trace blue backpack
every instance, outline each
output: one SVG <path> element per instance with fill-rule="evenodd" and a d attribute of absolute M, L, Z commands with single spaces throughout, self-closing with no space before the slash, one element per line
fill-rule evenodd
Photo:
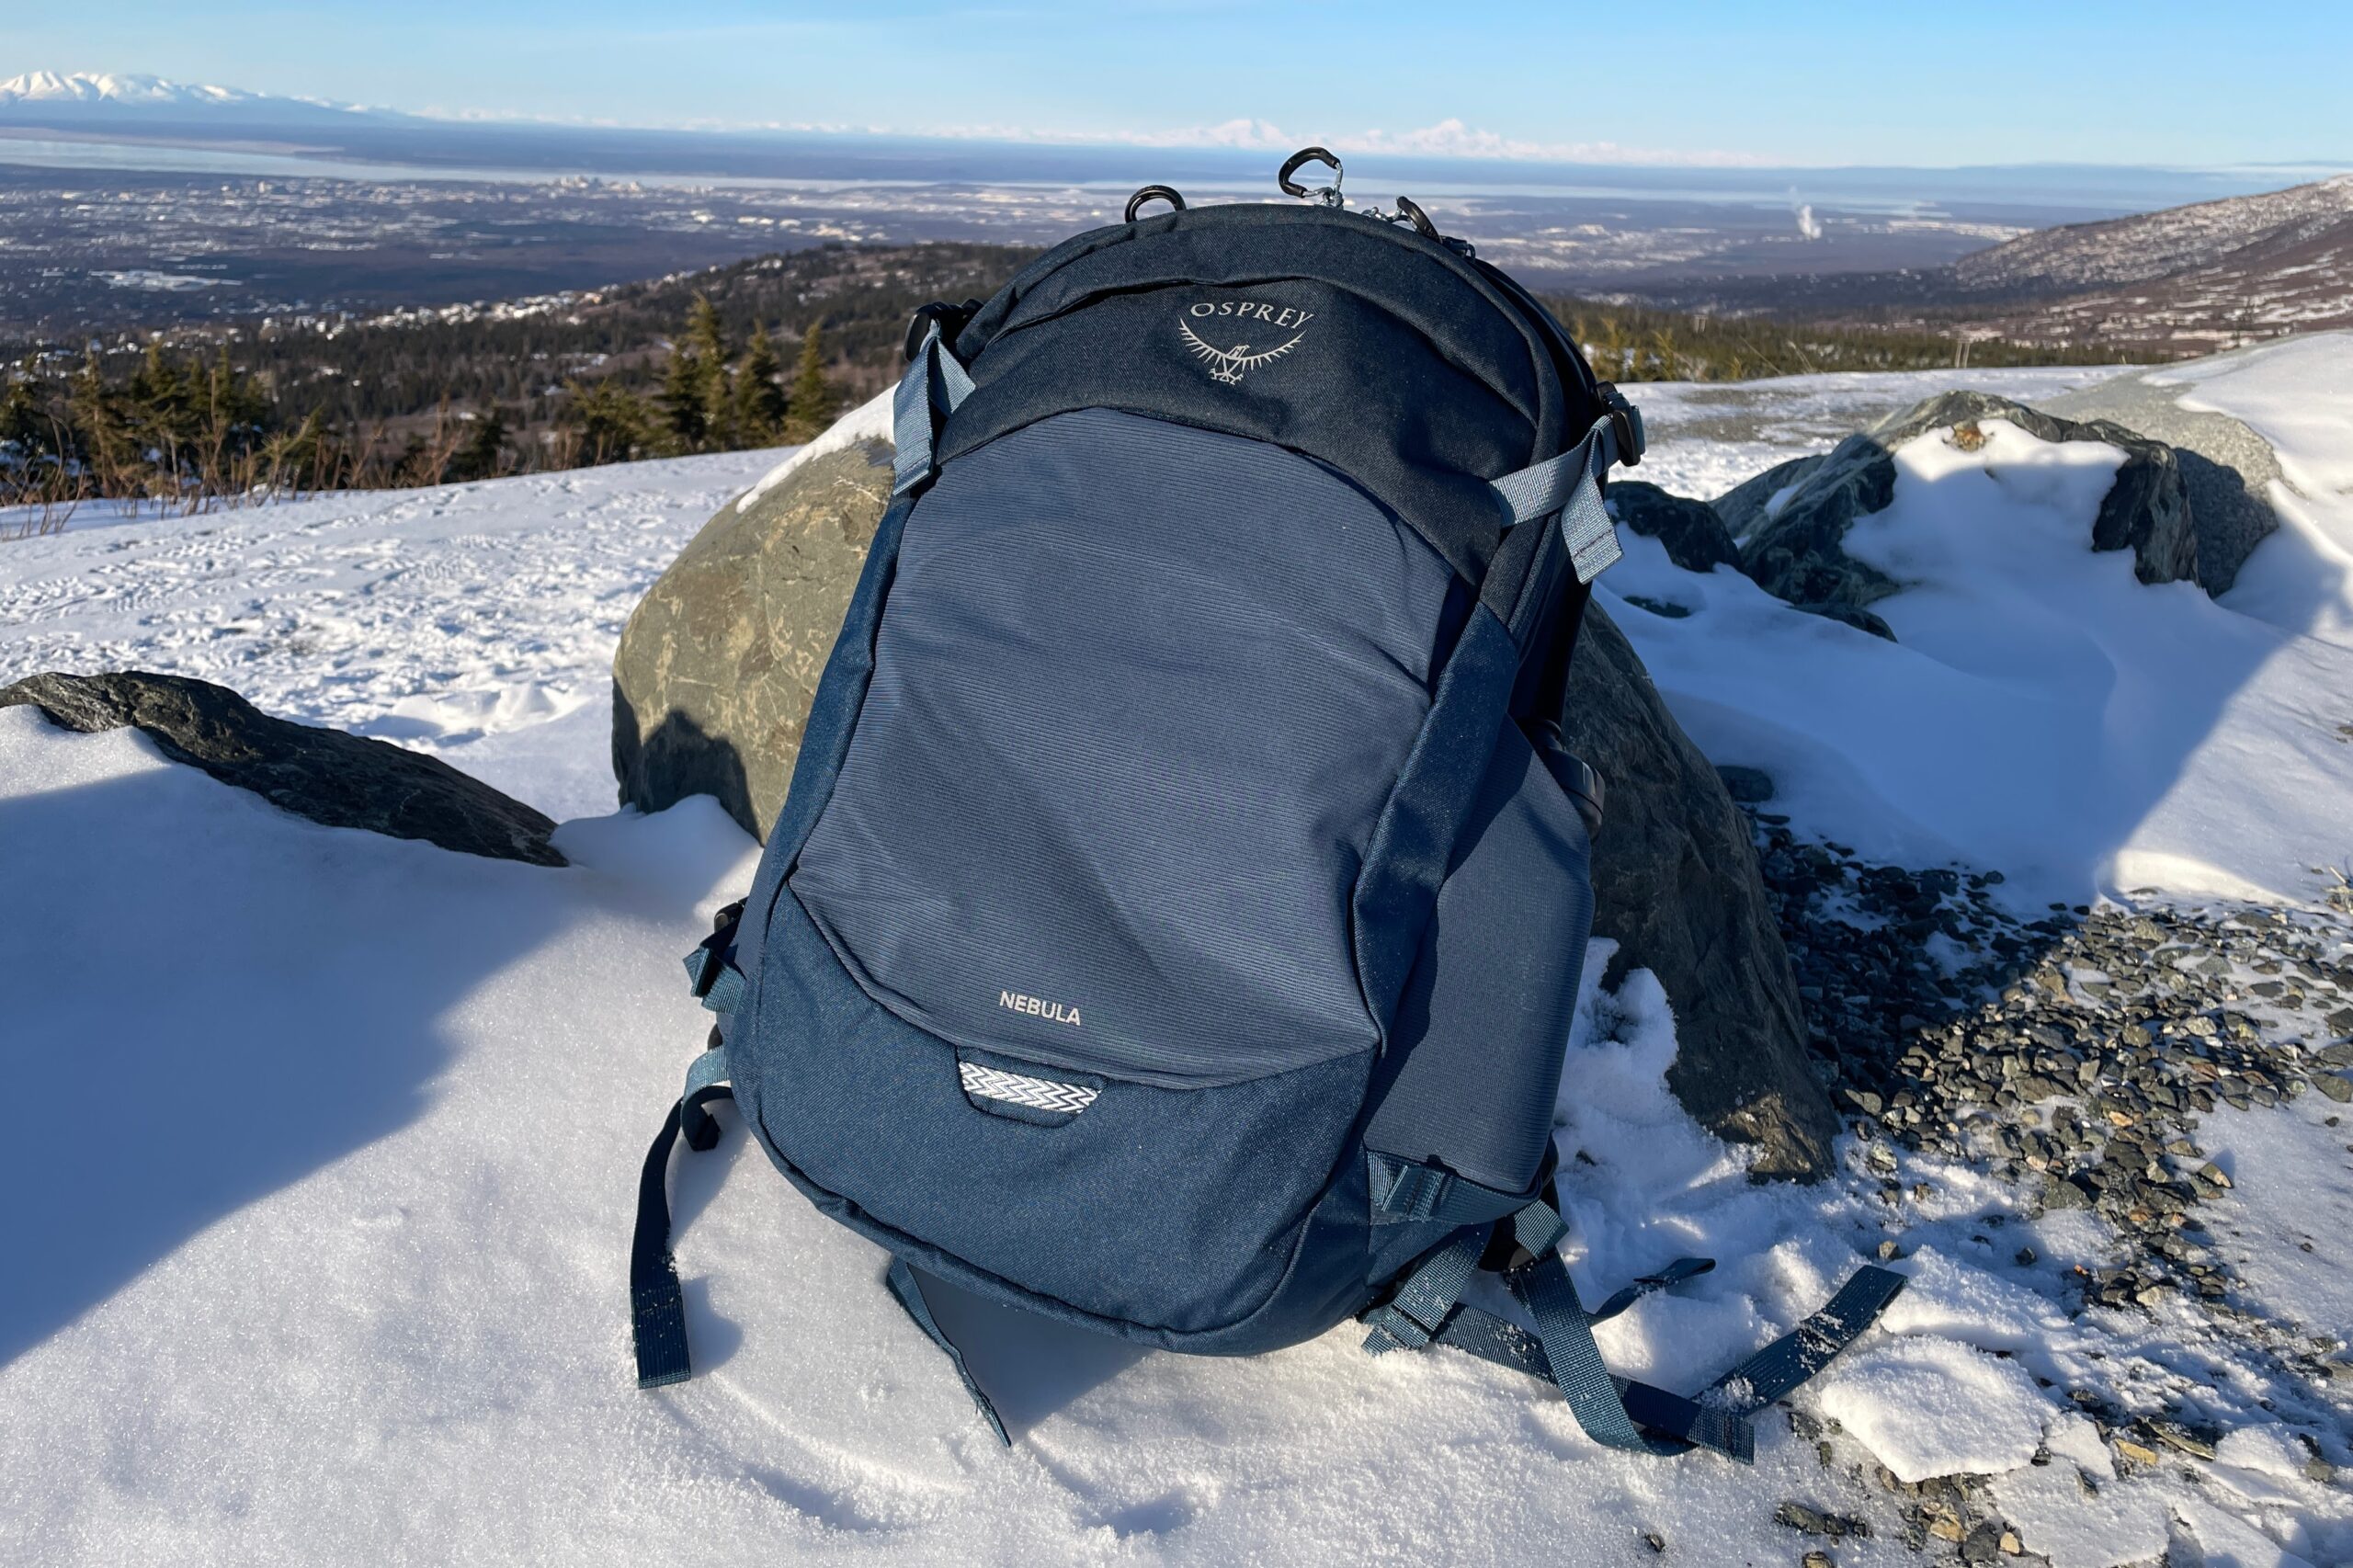
<path fill-rule="evenodd" d="M 1279 176 L 1302 204 L 1186 208 L 1166 187 L 1140 190 L 1124 221 L 1051 249 L 986 301 L 920 312 L 895 403 L 895 486 L 827 666 L 752 892 L 687 961 L 694 989 L 720 1021 L 644 1164 L 631 1283 L 640 1386 L 683 1381 L 690 1369 L 665 1190 L 672 1145 L 716 1140 L 707 1102 L 726 1096 L 782 1176 L 822 1210 L 888 1250 L 890 1290 L 948 1358 L 1000 1438 L 1006 1429 L 924 1299 L 924 1275 L 1075 1325 L 1178 1352 L 1257 1354 L 1360 1318 L 1373 1352 L 1449 1344 L 1554 1383 L 1595 1439 L 1633 1451 L 1752 1453 L 1751 1415 L 1792 1390 L 1864 1328 L 1902 1281 L 1865 1267 L 1817 1314 L 1693 1398 L 1608 1375 L 1590 1325 L 1711 1266 L 1687 1258 L 1586 1310 L 1557 1252 L 1553 1115 L 1592 910 L 1587 858 L 1603 791 L 1559 734 L 1567 661 L 1591 580 L 1620 553 L 1598 489 L 1609 465 L 1639 460 L 1643 425 L 1530 295 L 1401 198 L 1398 213 L 1358 212 L 1293 182 L 1311 148 Z M 1523 1304 L 1534 1332 L 1461 1300 L 1483 1268 Z"/>

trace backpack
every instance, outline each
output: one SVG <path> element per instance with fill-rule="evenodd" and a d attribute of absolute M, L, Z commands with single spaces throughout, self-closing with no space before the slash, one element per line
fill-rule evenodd
<path fill-rule="evenodd" d="M 894 403 L 895 486 L 816 694 L 789 791 L 749 893 L 686 962 L 694 991 L 719 1019 L 643 1166 L 631 1289 L 640 1386 L 663 1387 L 691 1372 L 665 1187 L 674 1142 L 709 1148 L 722 1096 L 793 1187 L 891 1255 L 887 1288 L 947 1358 L 1001 1440 L 1006 1428 L 925 1299 L 925 1275 L 1052 1319 L 1176 1352 L 1245 1356 L 1294 1344 L 1358 1317 L 1375 1353 L 1449 1344 L 1554 1384 L 1595 1439 L 1632 1451 L 1752 1454 L 1751 1420 L 1859 1335 L 1902 1281 L 1866 1267 L 1815 1315 L 1692 1398 L 1608 1374 L 1591 1325 L 1712 1266 L 1688 1257 L 1586 1310 L 1559 1255 L 1552 1119 L 1592 911 L 1587 857 L 1604 791 L 1561 742 L 1564 673 L 1590 583 L 1620 552 L 1599 483 L 1643 452 L 1642 421 L 1530 295 L 1402 198 L 1393 214 L 1346 209 L 1330 153 L 1309 148 L 1283 165 L 1282 188 L 1307 202 L 1187 208 L 1164 186 L 1138 191 L 1123 221 L 1050 249 L 988 300 L 918 312 Z M 1533 1331 L 1461 1299 L 1483 1270 L 1525 1308 Z M 1291 178 L 1310 160 L 1330 165 L 1336 185 L 1310 193 Z"/>

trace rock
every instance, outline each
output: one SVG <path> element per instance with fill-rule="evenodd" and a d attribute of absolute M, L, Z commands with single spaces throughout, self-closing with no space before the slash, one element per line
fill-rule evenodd
<path fill-rule="evenodd" d="M 314 822 L 423 841 L 460 852 L 557 867 L 567 862 L 547 839 L 556 824 L 543 814 L 435 758 L 389 744 L 270 717 L 228 688 L 183 677 L 128 670 L 87 676 L 45 672 L 0 689 L 0 707 L 32 704 L 57 725 L 87 733 L 132 725 L 146 733 L 165 755 Z"/>
<path fill-rule="evenodd" d="M 1717 510 L 1707 503 L 1675 495 L 1655 485 L 1637 481 L 1613 480 L 1607 488 L 1608 509 L 1626 527 L 1640 534 L 1660 539 L 1673 562 L 1685 570 L 1704 573 L 1720 564 L 1739 568 L 1741 552 Z"/>
<path fill-rule="evenodd" d="M 1961 1554 L 1962 1562 L 1970 1564 L 1995 1563 L 2001 1554 L 2000 1543 L 2004 1534 L 2002 1525 L 1987 1520 L 1972 1528 L 1961 1542 Z"/>
<path fill-rule="evenodd" d="M 1859 1538 L 1869 1538 L 1871 1533 L 1869 1523 L 1861 1518 L 1824 1513 L 1800 1502 L 1792 1500 L 1780 1503 L 1774 1517 L 1777 1523 L 1805 1534 L 1840 1539 L 1850 1535 Z"/>
<path fill-rule="evenodd" d="M 2265 438 L 2243 422 L 2222 414 L 2188 410 L 2179 403 L 2180 388 L 2157 384 L 2147 370 L 2125 375 L 2046 400 L 2045 412 L 2072 419 L 2109 421 L 2174 448 L 2189 503 L 2196 535 L 2200 581 L 2211 595 L 2226 592 L 2253 548 L 2279 527 L 2279 518 L 2268 498 L 2270 483 L 2285 481 L 2276 452 Z"/>
<path fill-rule="evenodd" d="M 1745 482 L 1711 503 L 1734 540 L 1744 540 L 1776 512 L 1774 499 L 1791 492 L 1826 460 L 1826 455 L 1816 454 L 1786 460 Z"/>
<path fill-rule="evenodd" d="M 1745 804 L 1763 803 L 1773 800 L 1776 789 L 1770 774 L 1760 768 L 1733 765 L 1719 765 L 1716 770 L 1731 799 Z"/>
<path fill-rule="evenodd" d="M 1667 1083 L 1693 1116 L 1722 1138 L 1757 1145 L 1757 1173 L 1813 1177 L 1826 1172 L 1837 1118 L 1806 1058 L 1807 1028 L 1793 973 L 1759 874 L 1750 830 L 1715 770 L 1675 722 L 1630 645 L 1598 604 L 1589 605 L 1571 675 L 1562 729 L 1569 748 L 1601 771 L 1609 788 L 1608 808 L 1594 852 L 1595 932 L 1620 942 L 1604 983 L 1614 984 L 1631 967 L 1655 972 L 1676 1014 L 1679 1046 Z"/>
<path fill-rule="evenodd" d="M 1846 440 L 1797 480 L 1797 488 L 1768 519 L 1746 485 L 1719 501 L 1718 508 L 1758 506 L 1758 519 L 1739 534 L 1745 574 L 1781 599 L 1820 612 L 1827 606 L 1863 607 L 1898 591 L 1901 585 L 1843 551 L 1843 538 L 1857 518 L 1883 509 L 1893 501 L 1896 473 L 1892 453 L 1907 441 L 1942 428 L 1971 429 L 1977 421 L 2001 418 L 2046 441 L 2096 440 L 2123 449 L 2126 455 L 2092 525 L 2092 549 L 2134 551 L 2137 576 L 2145 584 L 2198 579 L 2198 544 L 2179 464 L 2171 449 L 2111 423 L 2060 420 L 2012 401 L 1973 391 L 1943 393 Z"/>
<path fill-rule="evenodd" d="M 615 656 L 613 762 L 622 801 L 651 812 L 696 793 L 711 794 L 747 832 L 763 838 L 781 809 L 814 692 L 892 489 L 892 448 L 871 439 L 806 460 L 747 506 L 731 501 L 699 531 L 632 612 Z"/>
<path fill-rule="evenodd" d="M 1758 872 L 1749 828 L 1711 766 L 1677 727 L 1620 631 L 1597 607 L 1588 608 L 1563 726 L 1568 746 L 1603 773 L 1610 793 L 1596 858 L 1596 932 L 1620 940 L 1609 983 L 1633 967 L 1656 972 L 1677 1016 L 1678 1049 L 1668 1083 L 1699 1121 L 1727 1140 L 1757 1145 L 1756 1174 L 1813 1178 L 1827 1173 L 1836 1118 L 1805 1056 L 1807 1032 L 1790 966 Z M 693 540 L 631 617 L 615 660 L 614 763 L 623 801 L 657 811 L 692 793 L 713 793 L 746 830 L 763 837 L 779 810 L 815 686 L 891 489 L 889 443 L 870 440 L 805 461 L 745 507 L 731 502 Z"/>

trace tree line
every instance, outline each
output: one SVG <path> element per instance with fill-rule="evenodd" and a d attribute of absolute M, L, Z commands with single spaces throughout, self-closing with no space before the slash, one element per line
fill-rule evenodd
<path fill-rule="evenodd" d="M 464 312 L 416 312 L 369 321 L 316 318 L 185 329 L 140 343 L 0 346 L 0 531 L 41 531 L 96 499 L 190 512 L 316 490 L 420 485 L 646 458 L 805 441 L 847 404 L 883 388 L 897 374 L 905 321 L 926 301 L 986 295 L 1034 253 L 1015 247 L 944 243 L 904 246 L 825 245 L 574 296 Z M 2029 345 L 1916 329 L 1699 314 L 1571 298 L 1545 301 L 1607 379 L 1719 381 L 1813 371 L 2091 362 L 2121 358 L 2109 350 Z"/>

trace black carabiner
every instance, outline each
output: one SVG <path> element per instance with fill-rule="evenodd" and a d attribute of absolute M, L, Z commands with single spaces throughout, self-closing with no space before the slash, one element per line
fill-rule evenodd
<path fill-rule="evenodd" d="M 1399 195 L 1395 199 L 1398 210 L 1409 220 L 1412 225 L 1423 237 L 1435 241 L 1443 241 L 1443 236 L 1423 209 L 1409 198 Z"/>
<path fill-rule="evenodd" d="M 1159 184 L 1149 184 L 1137 189 L 1128 200 L 1124 212 L 1124 221 L 1130 222 L 1136 222 L 1139 210 L 1145 202 L 1156 199 L 1164 200 L 1176 211 L 1180 212 L 1186 210 L 1186 202 L 1180 193 L 1169 186 Z"/>
<path fill-rule="evenodd" d="M 1300 199 L 1317 198 L 1336 206 L 1338 200 L 1338 183 L 1344 173 L 1341 162 L 1333 153 L 1320 146 L 1308 146 L 1291 154 L 1281 166 L 1278 176 L 1279 185 L 1284 194 Z M 1335 175 L 1335 185 L 1312 190 L 1297 183 L 1292 177 L 1308 162 L 1319 162 L 1332 168 Z"/>

